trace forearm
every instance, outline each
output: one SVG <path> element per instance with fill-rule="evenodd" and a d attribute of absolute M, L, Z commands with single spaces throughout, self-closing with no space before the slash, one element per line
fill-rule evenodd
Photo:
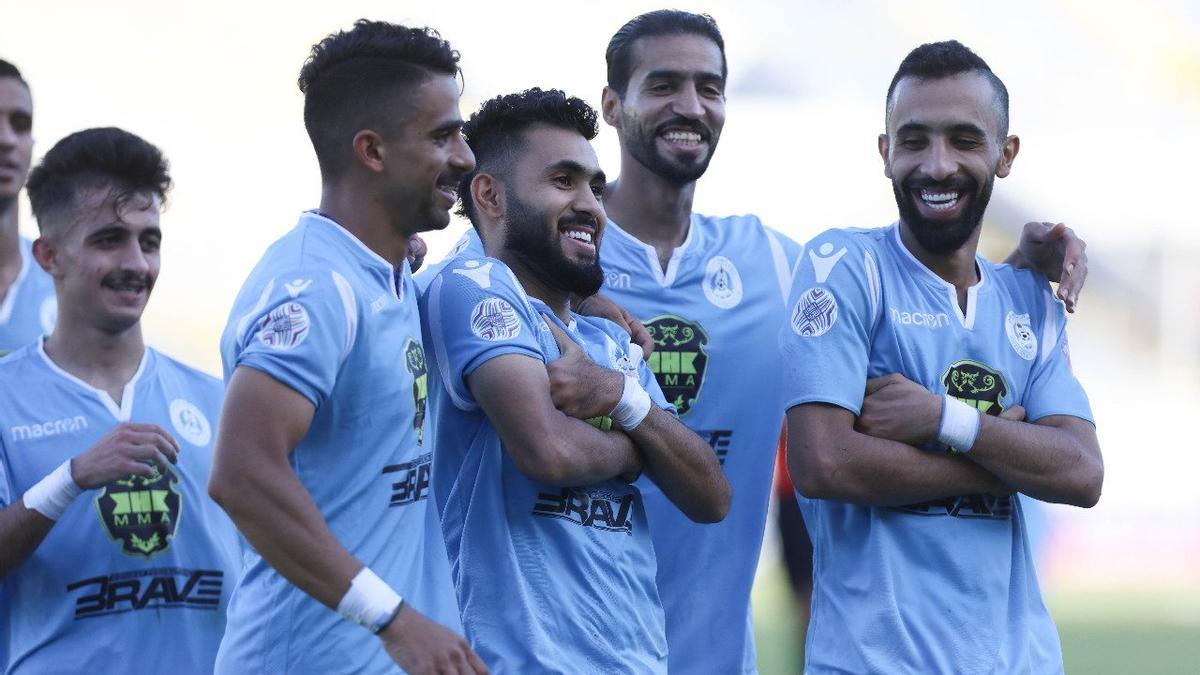
<path fill-rule="evenodd" d="M 637 446 L 645 460 L 645 472 L 683 513 L 696 522 L 720 522 L 727 512 L 731 498 L 731 488 L 711 447 L 695 434 L 668 413 L 653 406 L 646 418 L 635 428 L 627 432 Z"/>
<path fill-rule="evenodd" d="M 552 429 L 545 438 L 553 445 L 553 449 L 545 453 L 552 456 L 533 477 L 538 480 L 562 487 L 592 484 L 627 475 L 635 475 L 643 469 L 643 458 L 632 439 L 622 431 L 603 431 L 590 424 L 556 412 L 557 418 L 553 420 Z"/>
<path fill-rule="evenodd" d="M 1090 507 L 1098 500 L 1103 478 L 1103 464 L 1089 424 L 1079 419 L 1075 425 L 1087 425 L 1086 429 L 1075 430 L 1043 424 L 1032 424 L 983 415 L 976 441 L 967 457 L 994 474 L 1013 488 L 1039 500 Z"/>
<path fill-rule="evenodd" d="M 260 555 L 287 580 L 330 608 L 336 608 L 348 589 L 352 578 L 362 566 L 336 539 L 307 491 L 286 462 L 263 463 L 245 467 L 229 466 L 214 470 L 210 491 L 215 500 L 225 509 L 239 529 Z"/>
<path fill-rule="evenodd" d="M 0 510 L 0 579 L 6 578 L 28 560 L 52 529 L 56 521 L 50 519 L 36 511 L 26 508 L 21 499 Z"/>

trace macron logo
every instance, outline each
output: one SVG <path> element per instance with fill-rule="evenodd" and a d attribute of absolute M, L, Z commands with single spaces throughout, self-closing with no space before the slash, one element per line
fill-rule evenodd
<path fill-rule="evenodd" d="M 80 415 L 72 417 L 65 417 L 61 419 L 27 425 L 17 425 L 10 428 L 10 433 L 14 441 L 32 440 L 80 431 L 88 428 L 87 419 Z"/>
<path fill-rule="evenodd" d="M 948 316 L 944 313 L 940 313 L 934 314 L 922 312 L 911 312 L 901 311 L 893 307 L 890 310 L 892 319 L 894 323 L 902 325 L 912 325 L 926 327 L 932 329 L 936 329 L 951 325 Z"/>

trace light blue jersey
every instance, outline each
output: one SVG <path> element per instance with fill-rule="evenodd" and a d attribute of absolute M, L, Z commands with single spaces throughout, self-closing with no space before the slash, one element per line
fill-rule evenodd
<path fill-rule="evenodd" d="M 337 540 L 399 593 L 409 605 L 426 616 L 457 631 L 461 629 L 438 525 L 428 507 L 432 451 L 424 432 L 427 372 L 413 283 L 406 264 L 398 271 L 335 222 L 309 211 L 293 230 L 270 247 L 242 287 L 221 341 L 226 379 L 240 366 L 263 371 L 307 398 L 316 409 L 309 430 L 288 458 L 292 468 L 313 499 Z M 216 671 L 226 673 L 391 673 L 397 670 L 375 635 L 335 613 L 287 581 L 255 552 L 247 554 L 245 577 L 235 590 Z"/>
<path fill-rule="evenodd" d="M 638 487 L 616 480 L 565 489 L 533 481 L 518 469 L 468 387 L 467 377 L 488 360 L 507 354 L 518 354 L 547 363 L 560 356 L 552 334 L 540 317 L 549 316 L 599 364 L 637 375 L 658 406 L 669 409 L 644 362 L 629 358 L 629 336 L 612 322 L 577 316 L 565 327 L 541 301 L 527 297 L 510 270 L 499 260 L 460 255 L 435 276 L 421 301 L 431 355 L 430 432 L 436 448 L 434 487 L 468 639 L 494 675 L 513 673 L 630 674 L 666 673 L 665 625 L 655 581 L 655 556 Z"/>
<path fill-rule="evenodd" d="M 122 422 L 157 424 L 177 439 L 181 452 L 168 474 L 149 479 L 133 476 L 84 493 L 69 507 L 31 557 L 0 583 L 0 653 L 7 653 L 6 673 L 159 672 L 210 673 L 225 624 L 226 610 L 239 567 L 240 543 L 229 517 L 206 495 L 214 435 L 222 394 L 221 382 L 149 349 L 119 402 L 54 365 L 38 340 L 0 360 L 0 508 L 8 506 L 65 461 L 85 451 Z"/>
<path fill-rule="evenodd" d="M 53 280 L 38 264 L 32 254 L 32 242 L 20 237 L 19 244 L 22 261 L 22 267 L 16 279 L 0 301 L 0 355 L 32 342 L 42 335 L 48 335 L 53 331 L 57 315 L 57 305 Z"/>
<path fill-rule="evenodd" d="M 737 674 L 757 672 L 751 620 L 750 595 L 761 546 L 784 407 L 779 377 L 783 365 L 776 344 L 780 328 L 786 324 L 785 298 L 800 246 L 766 227 L 754 215 L 722 218 L 693 215 L 686 241 L 674 251 L 665 272 L 652 249 L 609 220 L 600 249 L 606 280 L 602 291 L 645 323 L 656 343 L 650 362 L 667 400 L 675 405 L 683 422 L 711 445 L 722 465 L 734 495 L 727 517 L 718 524 L 694 524 L 649 481 L 641 482 L 658 561 L 658 586 L 667 618 L 670 670 L 673 675 Z"/>
<path fill-rule="evenodd" d="M 797 272 L 791 296 L 790 324 L 781 331 L 787 407 L 820 401 L 860 413 L 866 379 L 897 372 L 936 393 L 946 393 L 994 416 L 1014 404 L 1023 406 L 1029 422 L 1053 415 L 1069 415 L 1092 421 L 1087 398 L 1069 367 L 1064 313 L 1041 274 L 975 259 L 982 279 L 969 290 L 965 313 L 959 309 L 955 288 L 922 265 L 901 243 L 898 226 L 868 230 L 830 230 L 812 240 Z M 898 508 L 869 507 L 825 500 L 799 499 L 814 545 L 814 596 L 806 653 L 808 673 L 1050 673 L 1063 671 L 1057 631 L 1041 599 L 1019 500 L 981 495 L 966 495 Z M 933 443 L 926 451 L 945 452 Z"/>

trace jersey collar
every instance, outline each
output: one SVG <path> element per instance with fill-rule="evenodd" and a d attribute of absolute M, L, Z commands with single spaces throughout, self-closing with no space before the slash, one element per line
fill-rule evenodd
<path fill-rule="evenodd" d="M 693 245 L 697 238 L 699 218 L 694 212 L 690 217 L 688 232 L 683 243 L 673 250 L 665 272 L 659 262 L 657 253 L 654 247 L 643 242 L 621 228 L 615 221 L 608 219 L 605 226 L 605 233 L 614 233 L 619 241 L 633 248 L 642 250 L 646 257 L 646 261 L 655 279 L 661 286 L 666 287 L 673 285 L 678 272 L 680 261 Z"/>
<path fill-rule="evenodd" d="M 118 422 L 127 422 L 131 419 L 136 386 L 147 367 L 150 357 L 151 349 L 144 348 L 143 355 L 138 367 L 134 374 L 123 388 L 121 399 L 119 403 L 113 400 L 109 393 L 95 387 L 66 371 L 59 366 L 49 357 L 44 348 L 45 335 L 38 339 L 37 346 L 37 351 L 43 361 L 50 370 L 56 374 L 95 396 Z"/>
<path fill-rule="evenodd" d="M 956 287 L 940 277 L 918 260 L 904 244 L 900 236 L 900 224 L 898 220 L 891 227 L 891 241 L 899 256 L 916 274 L 932 284 L 942 289 L 947 293 L 949 304 L 963 327 L 971 331 L 975 323 L 978 293 L 985 287 L 987 279 L 987 265 L 985 260 L 977 254 L 975 258 L 980 280 L 967 290 L 966 312 L 959 306 Z"/>
<path fill-rule="evenodd" d="M 386 274 L 393 291 L 399 300 L 404 301 L 410 279 L 408 260 L 404 261 L 401 266 L 395 267 L 389 262 L 368 247 L 351 232 L 327 216 L 315 210 L 305 211 L 301 218 L 301 223 L 318 228 L 322 231 L 334 232 L 343 241 L 349 244 L 351 249 L 364 258 L 367 263 Z"/>

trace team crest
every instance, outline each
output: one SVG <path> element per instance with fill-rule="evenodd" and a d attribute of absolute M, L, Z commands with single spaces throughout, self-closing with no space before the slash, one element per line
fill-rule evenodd
<path fill-rule="evenodd" d="M 1032 329 L 1029 314 L 1019 314 L 1009 311 L 1006 316 L 1005 323 L 1006 332 L 1011 345 L 1016 353 L 1025 360 L 1032 361 L 1037 353 L 1037 339 Z"/>
<path fill-rule="evenodd" d="M 473 333 L 480 338 L 490 341 L 501 341 L 513 339 L 521 333 L 521 323 L 514 309 L 506 300 L 496 297 L 491 297 L 480 301 L 473 310 L 470 319 L 470 326 Z"/>
<path fill-rule="evenodd" d="M 101 490 L 95 499 L 95 505 L 101 522 L 112 541 L 120 542 L 123 553 L 148 559 L 168 549 L 175 534 L 182 510 L 182 498 L 176 487 L 179 479 L 171 470 L 162 475 L 156 471 L 151 477 L 132 476 L 110 483 Z"/>
<path fill-rule="evenodd" d="M 310 331 L 310 321 L 308 313 L 301 304 L 294 302 L 288 302 L 278 306 L 258 322 L 258 338 L 261 343 L 271 349 L 279 351 L 289 350 L 303 343 Z"/>
<path fill-rule="evenodd" d="M 805 337 L 816 337 L 824 334 L 830 330 L 837 321 L 839 310 L 836 298 L 828 289 L 820 287 L 813 287 L 806 290 L 798 300 L 792 312 L 791 319 L 791 327 L 796 334 Z"/>
<path fill-rule="evenodd" d="M 212 436 L 210 422 L 198 407 L 186 399 L 174 399 L 169 406 L 169 413 L 172 424 L 179 436 L 196 446 L 207 446 Z"/>
<path fill-rule="evenodd" d="M 417 438 L 418 445 L 423 444 L 423 423 L 425 418 L 427 401 L 427 364 L 423 348 L 419 342 L 411 338 L 407 342 L 405 350 L 405 361 L 406 367 L 413 380 L 412 390 L 414 411 L 413 422 L 413 428 Z"/>
<path fill-rule="evenodd" d="M 942 381 L 948 395 L 962 401 L 988 415 L 998 416 L 1004 409 L 1003 400 L 1008 394 L 1008 386 L 1002 374 L 981 363 L 969 359 L 953 363 L 943 375 Z"/>
<path fill-rule="evenodd" d="M 730 260 L 723 256 L 715 256 L 708 261 L 703 284 L 703 292 L 711 304 L 723 309 L 729 309 L 739 304 L 743 296 L 743 287 L 738 270 Z"/>
<path fill-rule="evenodd" d="M 648 362 L 666 398 L 676 409 L 680 416 L 686 415 L 697 398 L 703 382 L 707 361 L 706 347 L 709 338 L 700 325 L 674 315 L 659 315 L 645 322 L 645 326 L 656 347 Z"/>

